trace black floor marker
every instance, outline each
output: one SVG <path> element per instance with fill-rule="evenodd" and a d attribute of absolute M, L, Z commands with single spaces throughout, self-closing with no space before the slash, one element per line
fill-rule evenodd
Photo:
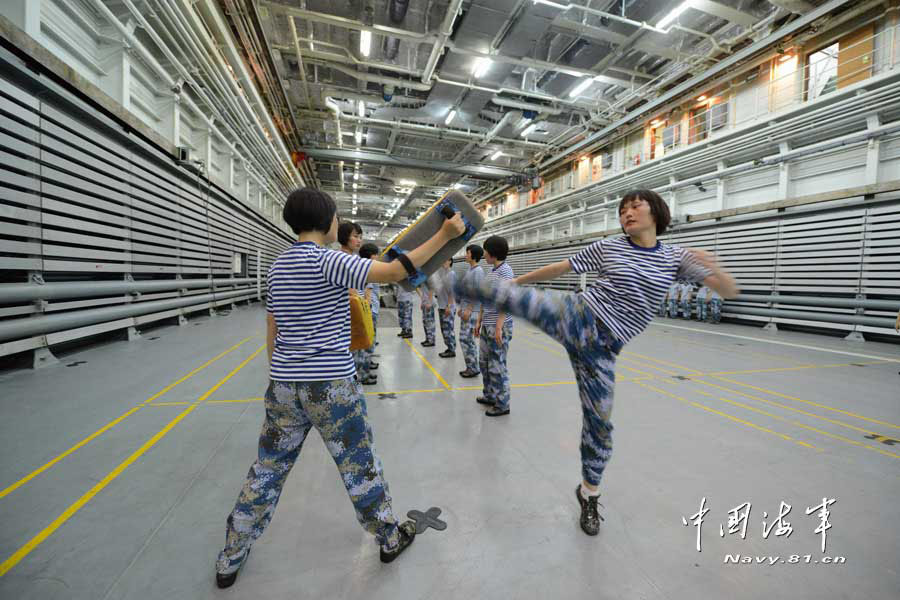
<path fill-rule="evenodd" d="M 416 530 L 417 535 L 421 534 L 430 527 L 441 532 L 446 529 L 447 523 L 437 518 L 442 513 L 441 509 L 436 507 L 431 507 L 424 513 L 417 510 L 411 510 L 406 515 L 415 522 Z"/>

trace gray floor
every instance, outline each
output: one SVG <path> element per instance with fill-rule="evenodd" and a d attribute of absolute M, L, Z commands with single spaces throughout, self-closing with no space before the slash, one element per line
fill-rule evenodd
<path fill-rule="evenodd" d="M 265 352 L 250 358 L 262 345 L 263 312 L 255 306 L 186 327 L 162 328 L 133 343 L 117 342 L 81 351 L 51 369 L 0 375 L 0 486 L 11 486 L 119 417 L 126 417 L 15 489 L 0 491 L 0 558 L 9 569 L 0 579 L 0 598 L 393 598 L 895 598 L 899 597 L 900 493 L 900 408 L 900 347 L 792 333 L 767 334 L 749 327 L 659 321 L 625 349 L 617 369 L 615 454 L 603 481 L 604 522 L 599 537 L 586 537 L 578 528 L 574 489 L 579 476 L 580 407 L 568 364 L 559 346 L 527 324 L 517 323 L 511 349 L 512 415 L 490 420 L 473 400 L 478 381 L 459 378 L 462 361 L 437 358 L 440 348 L 421 349 L 419 325 L 412 349 L 396 337 L 395 314 L 382 315 L 380 385 L 367 389 L 369 412 L 398 514 L 439 505 L 449 525 L 445 532 L 428 531 L 393 565 L 381 565 L 374 542 L 358 525 L 333 464 L 316 434 L 310 437 L 289 480 L 271 527 L 260 540 L 232 590 L 219 591 L 213 584 L 213 561 L 223 541 L 224 521 L 254 456 L 266 381 Z M 773 519 L 782 501 L 792 504 L 790 537 L 762 536 L 763 510 Z M 746 539 L 727 533 L 729 509 L 751 502 Z M 816 514 L 805 514 L 825 498 L 834 498 L 824 554 Z M 799 564 L 724 564 L 726 556 L 799 558 Z M 696 550 L 696 531 L 689 521 L 705 496 L 708 510 L 701 530 L 702 552 Z M 160 395 L 162 390 L 230 348 L 229 352 Z M 846 558 L 843 564 L 822 564 L 822 556 Z"/>

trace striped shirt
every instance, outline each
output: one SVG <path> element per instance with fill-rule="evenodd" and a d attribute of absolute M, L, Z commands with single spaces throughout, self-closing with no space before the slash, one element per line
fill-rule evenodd
<path fill-rule="evenodd" d="M 379 314 L 380 303 L 379 299 L 380 289 L 380 285 L 376 283 L 370 283 L 366 285 L 366 290 L 371 290 L 370 295 L 370 306 L 373 316 Z M 362 296 L 365 297 L 365 291 Z"/>
<path fill-rule="evenodd" d="M 435 293 L 438 309 L 446 309 L 450 303 L 451 296 L 456 282 L 456 273 L 449 269 L 440 268 L 433 276 L 441 279 L 441 285 L 436 287 L 438 288 Z"/>
<path fill-rule="evenodd" d="M 496 309 L 493 305 L 486 304 L 482 306 L 483 312 L 482 323 L 484 327 L 495 328 L 497 323 L 498 313 Z M 507 262 L 504 262 L 494 268 L 486 277 L 509 280 L 514 279 L 514 274 L 512 269 Z M 508 323 L 512 324 L 512 317 L 508 312 L 505 316 L 504 324 Z"/>
<path fill-rule="evenodd" d="M 484 276 L 484 270 L 479 264 L 474 267 L 470 267 L 466 274 L 463 277 L 464 280 L 474 277 L 477 281 Z M 461 308 L 465 309 L 467 308 L 476 314 L 480 311 L 481 305 L 478 300 L 472 299 L 470 300 L 461 301 Z"/>
<path fill-rule="evenodd" d="M 270 369 L 270 379 L 278 381 L 319 381 L 351 378 L 355 375 L 355 365 L 349 349 L 350 339 L 349 289 L 364 289 L 373 261 L 322 247 L 310 242 L 297 242 L 274 261 L 268 273 L 266 306 L 268 312 L 273 314 L 278 329 Z"/>
<path fill-rule="evenodd" d="M 598 278 L 582 295 L 594 314 L 621 342 L 625 343 L 643 331 L 654 316 L 657 308 L 674 280 L 701 281 L 712 274 L 710 270 L 703 266 L 687 251 L 680 247 L 658 242 L 654 248 L 637 247 L 627 235 L 595 242 L 568 259 L 575 273 L 598 272 Z"/>

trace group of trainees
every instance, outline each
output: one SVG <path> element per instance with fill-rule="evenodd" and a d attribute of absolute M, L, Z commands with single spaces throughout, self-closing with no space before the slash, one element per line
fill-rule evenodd
<path fill-rule="evenodd" d="M 659 305 L 658 316 L 676 318 L 680 317 L 690 320 L 695 313 L 697 321 L 717 323 L 721 322 L 721 312 L 723 301 L 722 295 L 714 289 L 702 284 L 695 294 L 695 287 L 693 283 L 681 280 L 673 282 L 669 287 L 663 299 Z"/>
<path fill-rule="evenodd" d="M 255 460 L 226 523 L 226 539 L 215 565 L 217 586 L 232 586 L 253 545 L 272 519 L 284 483 L 311 428 L 315 426 L 337 466 L 360 524 L 376 538 L 382 562 L 391 563 L 415 541 L 415 526 L 411 521 L 400 522 L 395 514 L 367 414 L 366 403 L 350 347 L 349 290 L 366 290 L 368 285 L 399 282 L 407 276 L 407 268 L 398 261 L 380 262 L 349 252 L 329 249 L 339 236 L 335 201 L 322 191 L 303 188 L 290 193 L 283 209 L 284 220 L 298 236 L 297 242 L 276 259 L 269 270 L 266 303 L 270 383 L 265 394 L 266 411 Z M 483 251 L 491 271 L 476 272 L 476 253 L 466 250 L 472 268 L 464 277 L 433 276 L 428 293 L 457 300 L 469 323 L 477 308 L 480 323 L 479 368 L 485 383 L 485 395 L 477 400 L 490 406 L 486 414 L 508 414 L 508 382 L 495 381 L 491 356 L 505 364 L 514 315 L 536 325 L 566 348 L 576 377 L 583 418 L 580 449 L 581 479 L 575 489 L 582 531 L 591 536 L 600 532 L 599 486 L 612 452 L 612 412 L 616 357 L 624 345 L 647 327 L 672 282 L 678 279 L 702 283 L 727 298 L 738 292 L 735 280 L 707 253 L 661 243 L 658 239 L 671 221 L 666 203 L 652 190 L 636 190 L 623 196 L 618 208 L 624 236 L 597 241 L 569 258 L 515 278 L 506 261 L 507 241 L 494 236 L 485 241 Z M 447 220 L 433 237 L 406 255 L 415 268 L 421 267 L 445 245 L 465 231 L 459 214 Z M 594 283 L 585 292 L 573 295 L 524 285 L 555 278 L 570 272 L 599 274 Z M 411 322 L 400 320 L 408 325 L 401 333 L 411 334 Z"/>

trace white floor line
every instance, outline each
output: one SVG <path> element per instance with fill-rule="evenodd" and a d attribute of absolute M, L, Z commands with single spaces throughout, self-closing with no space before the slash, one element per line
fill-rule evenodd
<path fill-rule="evenodd" d="M 799 348 L 829 353 L 836 354 L 900 363 L 900 359 L 885 356 L 865 354 L 853 352 L 829 349 L 820 347 L 786 342 L 720 332 L 715 332 L 696 328 L 658 323 L 650 323 L 651 326 L 672 328 L 696 332 L 705 334 L 729 337 L 765 343 Z"/>

